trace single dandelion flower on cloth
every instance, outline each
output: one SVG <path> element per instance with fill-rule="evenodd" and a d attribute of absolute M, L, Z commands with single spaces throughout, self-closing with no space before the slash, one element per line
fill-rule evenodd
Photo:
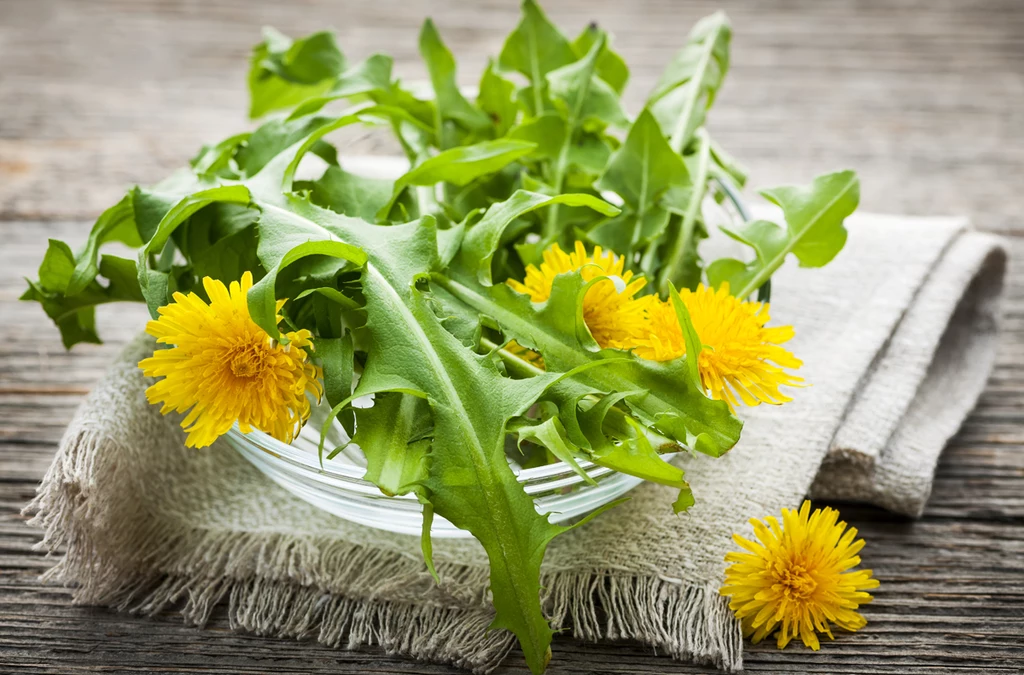
<path fill-rule="evenodd" d="M 803 363 L 779 345 L 794 337 L 792 326 L 766 327 L 770 317 L 768 304 L 742 301 L 729 293 L 728 284 L 723 284 L 717 291 L 702 284 L 696 290 L 682 289 L 680 295 L 703 346 L 698 362 L 702 384 L 713 398 L 725 400 L 734 411 L 740 400 L 747 405 L 755 406 L 761 403 L 780 404 L 793 399 L 780 391 L 779 386 L 800 386 L 803 379 L 787 372 L 785 368 L 798 369 Z M 685 354 L 684 337 L 671 301 L 655 301 L 647 306 L 649 333 L 635 343 L 635 353 L 642 358 L 659 361 L 673 360 Z"/>
<path fill-rule="evenodd" d="M 864 545 L 864 539 L 856 540 L 857 530 L 838 520 L 838 512 L 830 508 L 810 510 L 810 501 L 804 501 L 799 511 L 783 508 L 781 525 L 773 515 L 764 522 L 751 518 L 758 543 L 734 534 L 734 541 L 746 551 L 726 554 L 725 561 L 731 563 L 720 594 L 731 597 L 730 608 L 741 621 L 743 631 L 755 644 L 776 631 L 778 648 L 782 648 L 798 636 L 808 648 L 819 650 L 818 632 L 823 633 L 833 640 L 830 622 L 847 631 L 855 631 L 867 624 L 866 619 L 855 610 L 874 599 L 866 591 L 880 586 L 870 570 L 849 571 L 861 562 L 858 553 Z"/>
<path fill-rule="evenodd" d="M 538 267 L 532 264 L 527 267 L 524 282 L 511 279 L 506 283 L 518 292 L 530 296 L 531 301 L 536 303 L 546 301 L 550 296 L 555 277 L 561 274 L 578 270 L 585 283 L 597 277 L 609 277 L 597 282 L 587 290 L 583 300 L 583 313 L 585 322 L 598 345 L 603 348 L 627 349 L 636 340 L 646 333 L 645 300 L 635 297 L 646 284 L 644 278 L 634 278 L 632 272 L 624 269 L 624 259 L 610 251 L 603 251 L 598 245 L 589 256 L 582 242 L 577 241 L 572 253 L 565 252 L 555 243 L 544 251 L 542 264 Z"/>
<path fill-rule="evenodd" d="M 277 343 L 251 319 L 245 297 L 253 283 L 252 274 L 246 271 L 240 282 L 232 282 L 229 289 L 220 281 L 204 277 L 203 284 L 210 299 L 209 305 L 194 293 L 175 293 L 173 302 L 158 309 L 160 317 L 148 323 L 146 331 L 160 343 L 174 346 L 158 350 L 138 364 L 146 376 L 163 378 L 146 390 L 149 403 L 163 403 L 161 413 L 190 411 L 180 425 L 188 432 L 186 446 L 204 448 L 229 430 L 236 421 L 245 434 L 256 428 L 286 443 L 292 441 L 310 414 L 309 392 L 319 399 L 323 391 L 318 367 L 310 363 L 307 350 L 312 351 L 311 333 L 307 330 L 286 333 L 288 345 Z"/>

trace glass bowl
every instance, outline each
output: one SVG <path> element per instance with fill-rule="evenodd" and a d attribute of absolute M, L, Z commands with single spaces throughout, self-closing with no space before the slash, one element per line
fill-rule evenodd
<path fill-rule="evenodd" d="M 372 483 L 364 479 L 365 462 L 355 446 L 351 445 L 331 459 L 324 459 L 322 469 L 318 457 L 319 425 L 314 421 L 307 424 L 291 444 L 285 444 L 262 432 L 241 433 L 236 425 L 225 437 L 228 443 L 265 475 L 292 494 L 329 513 L 359 524 L 403 534 L 419 535 L 422 523 L 422 507 L 414 495 L 386 496 Z M 528 469 L 513 468 L 526 493 L 533 496 L 538 513 L 550 514 L 551 522 L 568 523 L 619 497 L 637 485 L 642 480 L 581 460 L 578 465 L 597 483 L 590 486 L 564 462 Z M 431 531 L 433 537 L 451 538 L 472 536 L 467 532 L 459 529 L 443 518 L 435 515 Z M 344 437 L 344 430 L 335 422 L 332 444 Z"/>
<path fill-rule="evenodd" d="M 325 457 L 321 467 L 318 451 L 321 424 L 327 411 L 326 406 L 315 407 L 310 421 L 290 445 L 259 431 L 242 434 L 237 425 L 224 436 L 228 443 L 266 476 L 297 497 L 331 514 L 359 524 L 402 534 L 420 535 L 422 523 L 422 507 L 414 495 L 387 496 L 365 478 L 365 458 L 353 443 L 330 460 Z M 551 522 L 568 524 L 623 495 L 643 480 L 584 461 L 578 464 L 596 484 L 588 484 L 563 461 L 540 467 L 523 469 L 511 463 L 518 480 L 533 498 L 539 514 L 548 514 Z M 748 216 L 735 188 L 723 179 L 714 184 L 703 206 L 703 214 L 710 230 L 712 225 L 744 223 Z M 431 531 L 433 538 L 463 538 L 472 536 L 435 514 Z M 337 447 L 349 439 L 344 430 L 336 420 L 328 435 L 328 447 Z M 686 452 L 675 452 L 663 456 L 671 462 Z M 382 173 L 371 166 L 367 173 Z"/>

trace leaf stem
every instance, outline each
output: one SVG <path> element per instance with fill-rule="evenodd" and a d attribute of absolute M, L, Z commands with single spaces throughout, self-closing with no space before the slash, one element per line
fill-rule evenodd
<path fill-rule="evenodd" d="M 795 246 L 797 240 L 790 239 L 777 257 L 760 269 L 740 291 L 734 294 L 735 297 L 741 300 L 745 299 L 755 290 L 759 288 L 770 279 L 772 275 L 778 268 Z M 774 264 L 775 260 L 781 261 L 778 264 Z"/>
<path fill-rule="evenodd" d="M 415 161 L 417 153 L 405 138 L 401 130 L 400 122 L 391 118 L 390 122 L 392 130 L 408 159 L 410 163 L 410 165 Z"/>
<path fill-rule="evenodd" d="M 560 150 L 559 155 L 556 161 L 553 179 L 554 194 L 561 194 L 568 162 L 568 153 L 571 142 L 571 137 L 573 125 L 570 121 L 567 137 Z M 552 241 L 558 234 L 558 217 L 559 205 L 554 203 L 548 211 L 547 218 L 544 225 L 543 238 L 544 243 Z"/>
<path fill-rule="evenodd" d="M 631 262 L 634 258 L 634 253 L 639 242 L 640 236 L 644 221 L 650 206 L 648 202 L 650 143 L 649 137 L 644 136 L 641 166 L 642 166 L 640 187 L 637 204 L 636 222 L 632 234 L 628 250 L 624 252 L 625 259 Z"/>
<path fill-rule="evenodd" d="M 583 105 L 589 93 L 598 56 L 604 48 L 605 38 L 601 37 L 584 59 L 590 59 L 588 64 L 584 69 L 584 77 L 570 109 L 566 122 L 566 134 L 555 165 L 553 180 L 554 194 L 561 194 L 566 172 L 568 168 L 568 157 L 575 135 Z M 547 219 L 544 225 L 543 238 L 545 242 L 550 242 L 558 235 L 558 214 L 560 205 L 556 203 L 548 210 Z"/>
<path fill-rule="evenodd" d="M 441 209 L 436 197 L 436 186 L 417 186 L 415 189 L 416 199 L 420 216 L 437 214 Z"/>
<path fill-rule="evenodd" d="M 506 364 L 519 371 L 518 374 L 528 377 L 544 374 L 546 371 L 516 354 L 489 339 L 485 337 L 481 337 L 480 344 L 488 350 L 497 351 L 499 355 Z"/>
<path fill-rule="evenodd" d="M 523 376 L 528 377 L 544 374 L 545 370 L 515 354 L 486 337 L 481 337 L 480 345 L 497 353 L 507 365 L 516 370 Z M 681 447 L 679 443 L 659 433 L 652 428 L 646 427 L 643 433 L 654 446 L 660 449 L 670 447 L 677 448 Z M 619 431 L 626 429 L 628 425 L 624 420 L 630 416 L 617 406 L 612 406 L 609 410 L 607 420 L 611 427 Z M 600 400 L 598 396 L 590 394 L 583 398 L 591 404 L 597 404 Z"/>
<path fill-rule="evenodd" d="M 491 317 L 511 336 L 527 336 L 538 342 L 538 351 L 543 355 L 564 364 L 581 367 L 593 362 L 587 353 L 569 344 L 551 326 L 517 315 L 515 311 L 492 298 L 482 295 L 475 290 L 438 272 L 430 275 L 431 282 L 437 284 L 481 314 Z M 681 408 L 670 400 L 676 393 L 667 390 L 647 391 L 637 406 L 652 421 L 665 413 L 677 416 L 684 425 L 692 423 L 705 424 L 700 416 L 704 413 Z M 635 382 L 622 373 L 607 369 L 595 369 L 582 377 L 582 381 L 601 391 L 629 391 L 635 388 Z M 704 433 L 713 434 L 715 446 L 724 448 L 712 456 L 718 456 L 734 445 L 738 436 L 738 428 L 735 432 L 706 427 Z M 686 440 L 691 432 L 687 431 Z"/>
<path fill-rule="evenodd" d="M 678 282 L 685 255 L 693 238 L 697 217 L 706 192 L 710 160 L 710 142 L 707 134 L 702 127 L 695 132 L 700 141 L 697 155 L 697 173 L 693 181 L 693 190 L 681 226 L 679 236 L 674 240 L 667 260 L 659 272 L 658 287 L 661 294 L 667 294 L 670 284 Z"/>
<path fill-rule="evenodd" d="M 543 111 L 543 100 L 541 91 L 542 77 L 537 52 L 537 38 L 533 30 L 532 24 L 528 24 L 526 30 L 530 57 L 531 77 L 533 88 L 534 108 L 534 115 L 539 116 Z"/>
<path fill-rule="evenodd" d="M 807 219 L 807 223 L 798 233 L 791 230 L 786 243 L 772 259 L 766 262 L 735 297 L 742 299 L 748 297 L 753 291 L 758 289 L 771 278 L 772 274 L 783 264 L 786 258 L 800 242 L 805 234 L 841 199 L 847 194 L 856 182 L 855 179 L 849 182 L 810 218 Z"/>

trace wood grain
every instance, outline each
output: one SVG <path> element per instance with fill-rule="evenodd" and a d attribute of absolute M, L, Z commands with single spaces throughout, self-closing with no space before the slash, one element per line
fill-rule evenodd
<path fill-rule="evenodd" d="M 264 23 L 295 34 L 333 25 L 351 59 L 386 47 L 403 77 L 422 77 L 414 42 L 421 16 L 433 15 L 461 64 L 460 79 L 470 84 L 516 20 L 516 3 L 376 0 L 370 3 L 131 0 L 4 0 L 0 5 L 0 386 L 0 671 L 32 673 L 446 673 L 450 670 L 369 650 L 350 654 L 314 644 L 233 634 L 220 614 L 203 630 L 184 626 L 171 611 L 150 621 L 70 604 L 69 592 L 37 580 L 53 562 L 32 548 L 40 538 L 19 513 L 45 469 L 73 410 L 119 347 L 138 330 L 146 314 L 140 307 L 101 307 L 99 323 L 107 343 L 64 352 L 55 331 L 36 306 L 17 302 L 25 276 L 33 276 L 48 236 L 81 242 L 91 220 L 129 185 L 155 181 L 185 161 L 199 145 L 244 129 L 244 74 L 248 50 Z M 712 118 L 715 135 L 750 166 L 754 185 L 806 177 L 842 165 L 862 173 L 865 209 L 910 213 L 967 213 L 983 228 L 1011 234 L 1014 259 L 1024 252 L 1024 117 L 1024 3 L 942 0 L 818 2 L 811 0 L 724 3 L 735 24 L 733 72 Z M 796 645 L 780 652 L 766 645 L 749 648 L 744 662 L 750 672 L 919 673 L 1024 672 L 1024 272 L 1012 267 L 1006 321 L 996 369 L 978 408 L 944 454 L 925 516 L 913 523 L 872 508 L 842 504 L 843 514 L 869 541 L 862 557 L 882 582 L 865 630 L 824 645 L 817 654 Z M 594 19 L 611 30 L 634 72 L 628 102 L 636 106 L 695 19 L 719 6 L 710 1 L 547 1 L 551 16 L 572 31 Z M 628 643 L 585 644 L 558 637 L 551 673 L 629 673 L 706 672 Z M 349 152 L 387 151 L 376 137 L 354 138 Z M 522 657 L 514 654 L 501 673 L 526 673 Z"/>

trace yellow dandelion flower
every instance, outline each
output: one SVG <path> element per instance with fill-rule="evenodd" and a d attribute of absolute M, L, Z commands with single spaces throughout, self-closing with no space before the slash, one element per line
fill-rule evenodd
<path fill-rule="evenodd" d="M 679 294 L 689 313 L 694 327 L 704 348 L 697 361 L 703 386 L 714 399 L 725 399 L 733 411 L 740 401 L 753 407 L 761 403 L 780 404 L 793 399 L 779 390 L 779 386 L 799 386 L 804 380 L 787 372 L 783 368 L 799 368 L 803 363 L 779 345 L 794 337 L 792 326 L 765 327 L 770 318 L 768 304 L 742 301 L 729 294 L 727 283 L 716 291 L 701 284 L 695 292 L 684 288 Z M 642 358 L 664 362 L 685 354 L 684 338 L 671 302 L 656 301 L 647 306 L 649 333 L 635 342 L 635 353 Z"/>
<path fill-rule="evenodd" d="M 734 541 L 748 552 L 733 552 L 726 555 L 725 561 L 731 563 L 720 594 L 731 597 L 730 608 L 741 621 L 744 634 L 757 643 L 777 630 L 777 645 L 781 649 L 797 636 L 814 651 L 820 648 L 817 632 L 823 633 L 833 640 L 830 622 L 845 630 L 855 631 L 867 624 L 866 619 L 855 610 L 874 599 L 866 590 L 880 586 L 870 570 L 848 571 L 860 563 L 858 552 L 864 547 L 864 539 L 856 540 L 857 530 L 838 520 L 838 512 L 830 508 L 810 510 L 810 502 L 805 500 L 799 512 L 794 509 L 782 509 L 782 525 L 772 515 L 763 522 L 751 519 L 759 543 L 734 535 Z"/>
<path fill-rule="evenodd" d="M 549 299 L 555 277 L 561 274 L 579 270 L 582 278 L 586 283 L 599 276 L 610 277 L 597 282 L 588 289 L 583 301 L 583 318 L 599 347 L 625 349 L 645 334 L 645 313 L 646 299 L 635 297 L 647 283 L 643 278 L 634 278 L 632 272 L 624 269 L 624 260 L 610 251 L 603 251 L 598 245 L 589 256 L 582 242 L 577 241 L 573 252 L 567 254 L 556 243 L 545 250 L 541 266 L 529 265 L 523 282 L 510 279 L 507 283 L 516 291 L 530 296 L 532 302 L 542 302 Z"/>
<path fill-rule="evenodd" d="M 292 441 L 310 414 L 309 392 L 318 398 L 322 395 L 319 368 L 308 361 L 307 349 L 312 350 L 311 333 L 307 330 L 285 333 L 290 343 L 283 345 L 276 342 L 251 319 L 245 297 L 253 282 L 251 273 L 246 272 L 240 282 L 231 282 L 229 291 L 222 282 L 207 277 L 202 281 L 210 300 L 209 305 L 195 294 L 175 293 L 173 302 L 159 309 L 160 318 L 147 324 L 147 332 L 163 344 L 174 345 L 168 349 L 159 349 L 138 364 L 146 376 L 163 378 L 146 390 L 149 403 L 163 403 L 161 413 L 190 411 L 180 425 L 188 432 L 186 446 L 204 448 L 229 430 L 236 421 L 245 434 L 256 428 L 286 443 Z"/>

